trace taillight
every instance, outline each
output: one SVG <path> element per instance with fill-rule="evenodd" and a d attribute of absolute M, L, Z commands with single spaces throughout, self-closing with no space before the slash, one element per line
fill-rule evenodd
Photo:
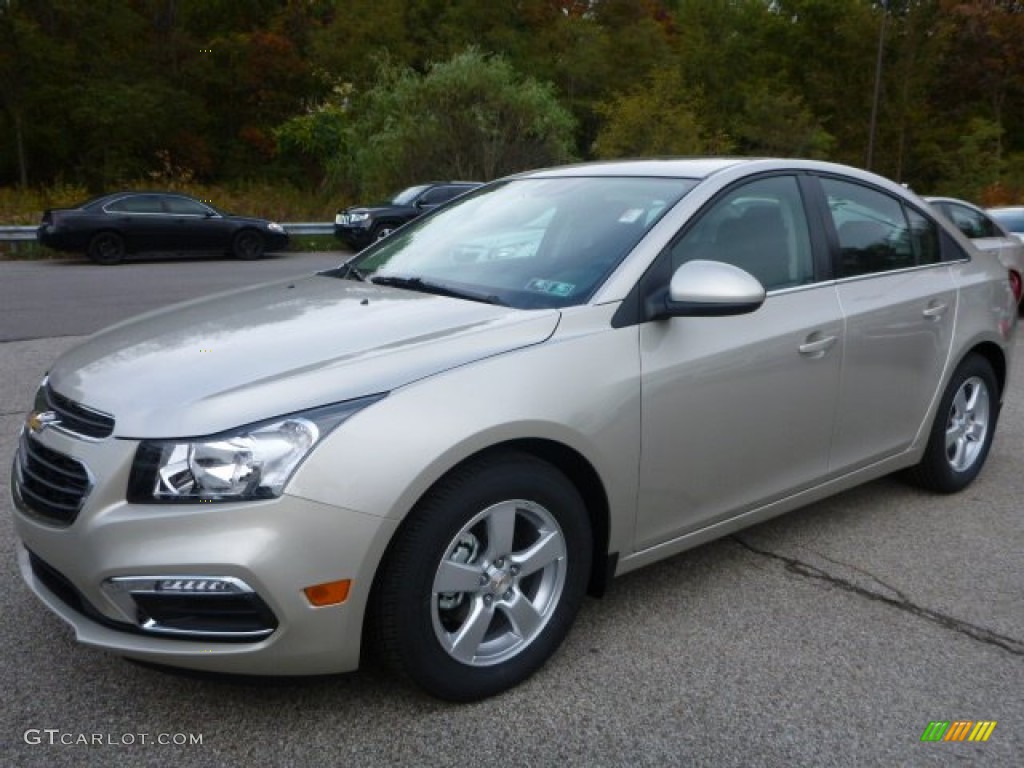
<path fill-rule="evenodd" d="M 1020 301 L 1024 287 L 1022 284 L 1022 279 L 1020 274 L 1011 270 L 1009 273 L 1009 278 L 1013 294 L 1016 301 Z"/>

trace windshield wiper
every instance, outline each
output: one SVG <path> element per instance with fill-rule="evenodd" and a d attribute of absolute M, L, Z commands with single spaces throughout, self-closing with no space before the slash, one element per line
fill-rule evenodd
<path fill-rule="evenodd" d="M 465 299 L 490 304 L 504 306 L 509 306 L 497 296 L 459 289 L 446 285 L 425 280 L 420 277 L 415 277 L 392 275 L 385 275 L 372 278 L 368 281 L 376 285 L 381 285 L 449 297 Z"/>

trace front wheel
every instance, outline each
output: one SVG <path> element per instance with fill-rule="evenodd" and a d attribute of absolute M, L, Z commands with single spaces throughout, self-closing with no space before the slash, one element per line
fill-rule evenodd
<path fill-rule="evenodd" d="M 922 461 L 910 471 L 910 478 L 922 487 L 942 493 L 953 493 L 962 490 L 976 478 L 985 463 L 993 438 L 999 410 L 999 388 L 991 364 L 981 356 L 971 355 L 962 362 L 951 378 L 939 406 Z"/>
<path fill-rule="evenodd" d="M 265 249 L 265 245 L 262 236 L 257 232 L 253 230 L 243 230 L 236 234 L 232 243 L 232 251 L 235 257 L 241 260 L 256 260 L 262 258 Z"/>
<path fill-rule="evenodd" d="M 371 237 L 372 241 L 376 241 L 384 239 L 389 236 L 396 229 L 396 225 L 389 223 L 382 223 L 375 225 L 371 232 Z"/>
<path fill-rule="evenodd" d="M 573 485 L 554 467 L 529 455 L 509 454 L 467 464 L 438 483 L 414 509 L 385 561 L 375 593 L 374 620 L 387 659 L 429 693 L 445 700 L 470 701 L 496 694 L 519 684 L 546 662 L 566 636 L 584 596 L 591 563 L 591 531 L 584 503 Z"/>

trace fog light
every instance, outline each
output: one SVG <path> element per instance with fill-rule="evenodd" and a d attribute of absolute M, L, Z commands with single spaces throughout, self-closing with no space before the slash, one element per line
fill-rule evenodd
<path fill-rule="evenodd" d="M 322 607 L 344 603 L 347 599 L 349 592 L 351 581 L 346 579 L 305 587 L 304 592 L 308 601 L 315 607 Z"/>
<path fill-rule="evenodd" d="M 127 621 L 143 632 L 180 638 L 245 642 L 258 641 L 270 635 L 278 627 L 278 621 L 269 607 L 246 582 L 236 577 L 200 575 L 115 576 L 104 581 L 101 586 L 104 593 Z"/>
<path fill-rule="evenodd" d="M 201 593 L 205 594 L 231 592 L 239 591 L 231 583 L 218 579 L 166 579 L 155 582 L 155 590 L 159 592 L 194 593 Z"/>

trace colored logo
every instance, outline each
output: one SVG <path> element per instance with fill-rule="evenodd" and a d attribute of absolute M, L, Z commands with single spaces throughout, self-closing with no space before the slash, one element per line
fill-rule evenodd
<path fill-rule="evenodd" d="M 965 741 L 980 742 L 988 741 L 998 721 L 931 721 L 924 731 L 920 740 L 924 742 L 951 741 L 961 742 Z"/>
<path fill-rule="evenodd" d="M 54 411 L 34 411 L 26 418 L 26 424 L 30 432 L 34 433 L 39 433 L 48 426 L 59 423 L 59 417 Z"/>

